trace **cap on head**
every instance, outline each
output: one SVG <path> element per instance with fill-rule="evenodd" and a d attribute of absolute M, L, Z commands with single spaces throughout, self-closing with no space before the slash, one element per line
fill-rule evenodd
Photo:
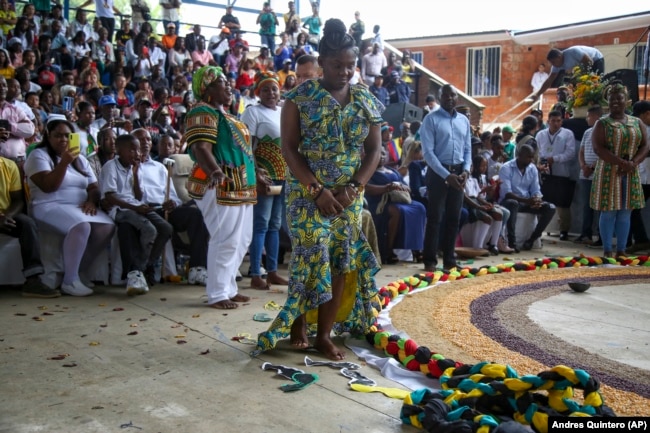
<path fill-rule="evenodd" d="M 502 129 L 502 132 L 506 132 L 514 134 L 516 131 L 513 127 L 509 125 L 505 125 Z"/>
<path fill-rule="evenodd" d="M 109 105 L 117 105 L 115 98 L 111 95 L 104 95 L 99 99 L 98 106 L 101 107 Z"/>

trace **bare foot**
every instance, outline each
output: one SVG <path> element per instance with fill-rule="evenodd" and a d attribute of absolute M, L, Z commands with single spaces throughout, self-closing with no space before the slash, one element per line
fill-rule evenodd
<path fill-rule="evenodd" d="M 251 283 L 250 287 L 257 290 L 270 290 L 270 286 L 267 282 L 267 281 L 263 279 L 259 276 L 254 276 L 252 277 L 251 278 Z"/>
<path fill-rule="evenodd" d="M 343 360 L 345 357 L 345 352 L 340 350 L 332 341 L 329 336 L 321 337 L 317 336 L 314 344 L 314 348 L 322 354 L 328 358 L 335 361 Z"/>
<path fill-rule="evenodd" d="M 230 300 L 223 300 L 212 304 L 208 304 L 208 307 L 218 309 L 234 309 L 238 308 L 238 305 Z"/>
<path fill-rule="evenodd" d="M 237 293 L 234 297 L 230 298 L 230 301 L 237 302 L 246 302 L 250 301 L 250 297 L 244 295 L 238 294 Z"/>
<path fill-rule="evenodd" d="M 304 314 L 297 319 L 293 323 L 291 327 L 291 331 L 290 342 L 294 348 L 303 349 L 307 348 L 309 345 L 306 323 Z"/>
<path fill-rule="evenodd" d="M 288 280 L 287 280 L 274 271 L 275 272 L 269 272 L 267 276 L 267 279 L 268 283 L 272 284 L 283 285 L 289 285 Z"/>

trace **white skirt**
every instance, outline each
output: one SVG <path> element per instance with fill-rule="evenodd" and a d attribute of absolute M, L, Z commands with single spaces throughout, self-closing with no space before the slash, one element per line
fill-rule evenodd
<path fill-rule="evenodd" d="M 64 204 L 52 202 L 33 205 L 32 214 L 37 223 L 65 236 L 75 225 L 84 222 L 106 224 L 114 224 L 113 220 L 103 211 L 98 209 L 96 215 L 88 215 L 84 213 L 79 205 Z"/>

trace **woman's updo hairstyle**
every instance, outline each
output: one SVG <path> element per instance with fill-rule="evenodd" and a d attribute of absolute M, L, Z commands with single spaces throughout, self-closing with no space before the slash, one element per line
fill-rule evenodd
<path fill-rule="evenodd" d="M 353 49 L 358 55 L 358 51 L 354 39 L 348 33 L 344 23 L 340 19 L 332 18 L 326 21 L 323 32 L 323 36 L 320 41 L 319 46 L 319 55 L 325 57 L 332 56 L 349 49 Z"/>

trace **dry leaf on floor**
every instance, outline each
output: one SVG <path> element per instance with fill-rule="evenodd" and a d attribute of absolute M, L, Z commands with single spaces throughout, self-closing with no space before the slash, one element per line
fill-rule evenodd
<path fill-rule="evenodd" d="M 67 354 L 60 354 L 55 356 L 47 358 L 49 360 L 62 360 L 71 355 Z"/>
<path fill-rule="evenodd" d="M 127 334 L 128 336 L 137 335 L 138 333 L 138 331 L 133 331 Z"/>
<path fill-rule="evenodd" d="M 121 307 L 116 307 L 115 309 L 114 307 L 112 311 L 122 311 L 125 309 Z"/>
<path fill-rule="evenodd" d="M 36 316 L 32 318 L 33 320 L 38 321 L 44 321 L 44 318 L 43 318 L 39 316 Z"/>
<path fill-rule="evenodd" d="M 178 339 L 177 344 L 184 344 L 188 342 L 184 340 L 183 340 L 179 340 Z"/>
<path fill-rule="evenodd" d="M 61 366 L 71 368 L 71 367 L 75 367 L 78 365 L 75 363 L 72 363 L 68 364 L 64 364 Z"/>
<path fill-rule="evenodd" d="M 100 342 L 95 341 L 91 341 L 89 344 L 89 346 L 96 346 L 100 345 Z"/>
<path fill-rule="evenodd" d="M 205 355 L 210 353 L 210 351 L 211 350 L 207 349 L 204 351 L 200 352 L 200 355 Z"/>

